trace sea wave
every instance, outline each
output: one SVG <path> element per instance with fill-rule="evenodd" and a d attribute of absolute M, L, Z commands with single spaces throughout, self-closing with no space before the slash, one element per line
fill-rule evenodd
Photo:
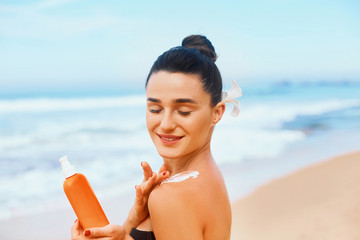
<path fill-rule="evenodd" d="M 60 167 L 57 161 L 60 156 L 67 154 L 73 163 L 82 172 L 86 173 L 96 188 L 106 190 L 117 182 L 134 181 L 134 175 L 141 176 L 140 161 L 149 161 L 155 169 L 161 165 L 161 161 L 147 133 L 144 114 L 145 108 L 145 96 L 136 95 L 110 98 L 25 99 L 9 100 L 0 100 L 0 219 L 18 214 L 36 203 L 50 202 L 59 196 L 63 196 L 61 185 L 62 179 Z M 229 109 L 225 112 L 222 120 L 216 127 L 212 141 L 212 152 L 219 165 L 224 165 L 274 157 L 280 153 L 290 144 L 306 140 L 307 136 L 300 130 L 283 128 L 283 123 L 294 121 L 299 115 L 318 115 L 343 109 L 360 107 L 360 99 L 356 98 L 349 99 L 331 98 L 314 100 L 277 98 L 266 101 L 262 98 L 249 100 L 245 98 L 240 100 L 242 107 L 240 116 L 236 118 L 231 117 Z"/>
<path fill-rule="evenodd" d="M 145 96 L 141 95 L 134 95 L 132 96 L 112 97 L 90 98 L 40 98 L 22 99 L 4 100 L 0 100 L 0 113 L 23 112 L 50 112 L 72 110 L 84 110 L 88 109 L 111 108 L 129 106 L 144 106 L 145 102 Z"/>

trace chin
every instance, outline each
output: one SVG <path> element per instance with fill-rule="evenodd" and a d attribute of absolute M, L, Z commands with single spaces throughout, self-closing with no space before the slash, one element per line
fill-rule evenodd
<path fill-rule="evenodd" d="M 172 153 L 168 151 L 158 151 L 158 153 L 162 158 L 167 159 L 175 159 L 180 157 L 180 154 L 174 153 Z"/>
<path fill-rule="evenodd" d="M 177 148 L 171 148 L 160 146 L 157 150 L 158 154 L 163 158 L 168 159 L 176 159 L 180 157 L 184 156 L 184 152 L 183 149 Z"/>

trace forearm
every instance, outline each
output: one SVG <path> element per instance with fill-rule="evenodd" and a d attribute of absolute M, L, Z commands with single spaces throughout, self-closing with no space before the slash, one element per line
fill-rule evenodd
<path fill-rule="evenodd" d="M 132 229 L 137 227 L 139 225 L 135 222 L 127 219 L 124 223 L 124 225 L 123 225 L 127 234 L 131 234 L 130 233 Z"/>
<path fill-rule="evenodd" d="M 124 240 L 135 240 L 128 234 L 127 233 Z"/>
<path fill-rule="evenodd" d="M 131 209 L 129 213 L 127 218 L 124 223 L 123 225 L 124 229 L 125 227 L 126 233 L 130 234 L 130 233 L 132 229 L 132 228 L 136 228 L 141 222 L 140 218 L 139 220 L 135 215 L 134 217 L 133 209 Z"/>

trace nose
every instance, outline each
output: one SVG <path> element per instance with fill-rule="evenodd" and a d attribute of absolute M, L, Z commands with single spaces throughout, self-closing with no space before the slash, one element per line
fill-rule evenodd
<path fill-rule="evenodd" d="M 174 129 L 175 127 L 175 123 L 172 115 L 170 111 L 164 111 L 164 113 L 161 120 L 160 127 L 164 132 L 168 132 Z"/>

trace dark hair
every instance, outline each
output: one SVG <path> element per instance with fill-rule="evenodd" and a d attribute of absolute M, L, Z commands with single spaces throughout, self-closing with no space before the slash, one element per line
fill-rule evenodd
<path fill-rule="evenodd" d="M 191 35 L 182 40 L 182 46 L 174 47 L 160 55 L 154 63 L 147 78 L 145 86 L 147 86 L 149 79 L 152 74 L 160 71 L 164 71 L 172 73 L 176 73 L 177 72 L 187 74 L 194 74 L 199 76 L 202 82 L 205 91 L 210 94 L 212 107 L 221 101 L 222 89 L 222 79 L 219 71 L 215 63 L 217 56 L 214 48 L 212 44 L 205 36 L 197 35 Z"/>

